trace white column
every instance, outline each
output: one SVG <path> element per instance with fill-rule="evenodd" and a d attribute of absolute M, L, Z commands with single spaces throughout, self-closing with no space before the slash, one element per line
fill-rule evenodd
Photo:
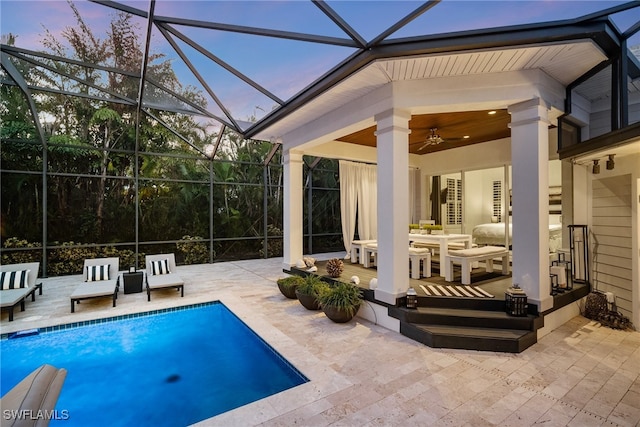
<path fill-rule="evenodd" d="M 303 165 L 302 154 L 298 152 L 288 150 L 284 150 L 283 181 L 283 228 L 283 268 L 287 269 L 297 263 L 295 262 L 303 257 Z"/>
<path fill-rule="evenodd" d="M 390 110 L 374 116 L 377 123 L 377 153 L 378 165 L 377 184 L 378 194 L 377 198 L 378 230 L 378 287 L 375 291 L 375 299 L 394 305 L 397 297 L 403 296 L 408 288 L 409 278 L 408 249 L 408 218 L 407 211 L 409 207 L 408 180 L 409 157 L 408 152 L 408 136 L 410 132 L 408 124 L 411 117 L 409 112 L 397 110 Z"/>
<path fill-rule="evenodd" d="M 513 210 L 512 242 L 513 252 L 513 283 L 519 284 L 526 292 L 529 302 L 536 303 L 540 312 L 552 308 L 553 301 L 550 295 L 549 264 L 549 216 L 548 189 L 549 185 L 548 168 L 549 149 L 548 144 L 548 110 L 543 101 L 537 98 L 508 107 L 511 118 L 511 126 Z"/>

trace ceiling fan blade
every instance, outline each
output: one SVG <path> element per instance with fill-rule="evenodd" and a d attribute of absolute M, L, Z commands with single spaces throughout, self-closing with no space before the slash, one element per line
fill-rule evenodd
<path fill-rule="evenodd" d="M 430 145 L 433 145 L 429 142 L 424 143 L 420 148 L 419 147 L 417 151 L 421 151 L 423 150 Z"/>

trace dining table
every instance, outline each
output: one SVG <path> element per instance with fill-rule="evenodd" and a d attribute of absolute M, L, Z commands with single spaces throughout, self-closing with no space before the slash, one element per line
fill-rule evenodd
<path fill-rule="evenodd" d="M 441 266 L 439 275 L 441 277 L 445 277 L 445 268 L 441 267 L 444 265 L 444 257 L 447 256 L 449 243 L 454 242 L 463 242 L 465 248 L 472 248 L 472 235 L 468 234 L 425 234 L 409 233 L 409 242 L 416 242 L 434 244 L 439 245 L 440 264 Z"/>

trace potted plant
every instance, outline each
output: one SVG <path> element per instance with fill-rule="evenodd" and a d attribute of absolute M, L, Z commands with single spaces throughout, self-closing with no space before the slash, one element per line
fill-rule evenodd
<path fill-rule="evenodd" d="M 320 304 L 318 300 L 319 295 L 325 292 L 329 285 L 317 276 L 310 273 L 296 288 L 295 293 L 301 304 L 306 308 L 310 310 L 320 310 Z"/>
<path fill-rule="evenodd" d="M 424 224 L 421 226 L 421 230 L 422 234 L 438 234 L 433 232 L 435 231 L 441 230 L 443 229 L 442 225 L 436 224 L 437 225 L 431 224 Z"/>
<path fill-rule="evenodd" d="M 278 279 L 277 284 L 280 291 L 286 298 L 292 299 L 296 299 L 297 297 L 295 292 L 297 287 L 306 279 L 300 276 L 289 276 L 287 277 Z"/>
<path fill-rule="evenodd" d="M 443 226 L 438 224 L 434 225 L 429 225 L 429 234 L 443 234 Z"/>
<path fill-rule="evenodd" d="M 409 224 L 409 233 L 417 233 L 419 229 L 419 224 Z"/>
<path fill-rule="evenodd" d="M 337 323 L 344 323 L 350 321 L 357 313 L 362 303 L 362 297 L 360 288 L 344 282 L 340 282 L 330 287 L 319 295 L 318 299 L 323 311 L 328 318 Z"/>

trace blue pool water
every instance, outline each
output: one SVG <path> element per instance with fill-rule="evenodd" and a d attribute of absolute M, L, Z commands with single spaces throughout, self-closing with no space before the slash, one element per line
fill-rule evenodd
<path fill-rule="evenodd" d="M 39 366 L 46 363 L 69 370 L 56 407 L 60 419 L 51 421 L 51 426 L 181 426 L 191 424 L 309 381 L 262 340 L 221 303 L 208 303 L 183 308 L 59 330 L 41 332 L 37 335 L 0 340 L 2 363 L 0 369 L 2 395 Z"/>

